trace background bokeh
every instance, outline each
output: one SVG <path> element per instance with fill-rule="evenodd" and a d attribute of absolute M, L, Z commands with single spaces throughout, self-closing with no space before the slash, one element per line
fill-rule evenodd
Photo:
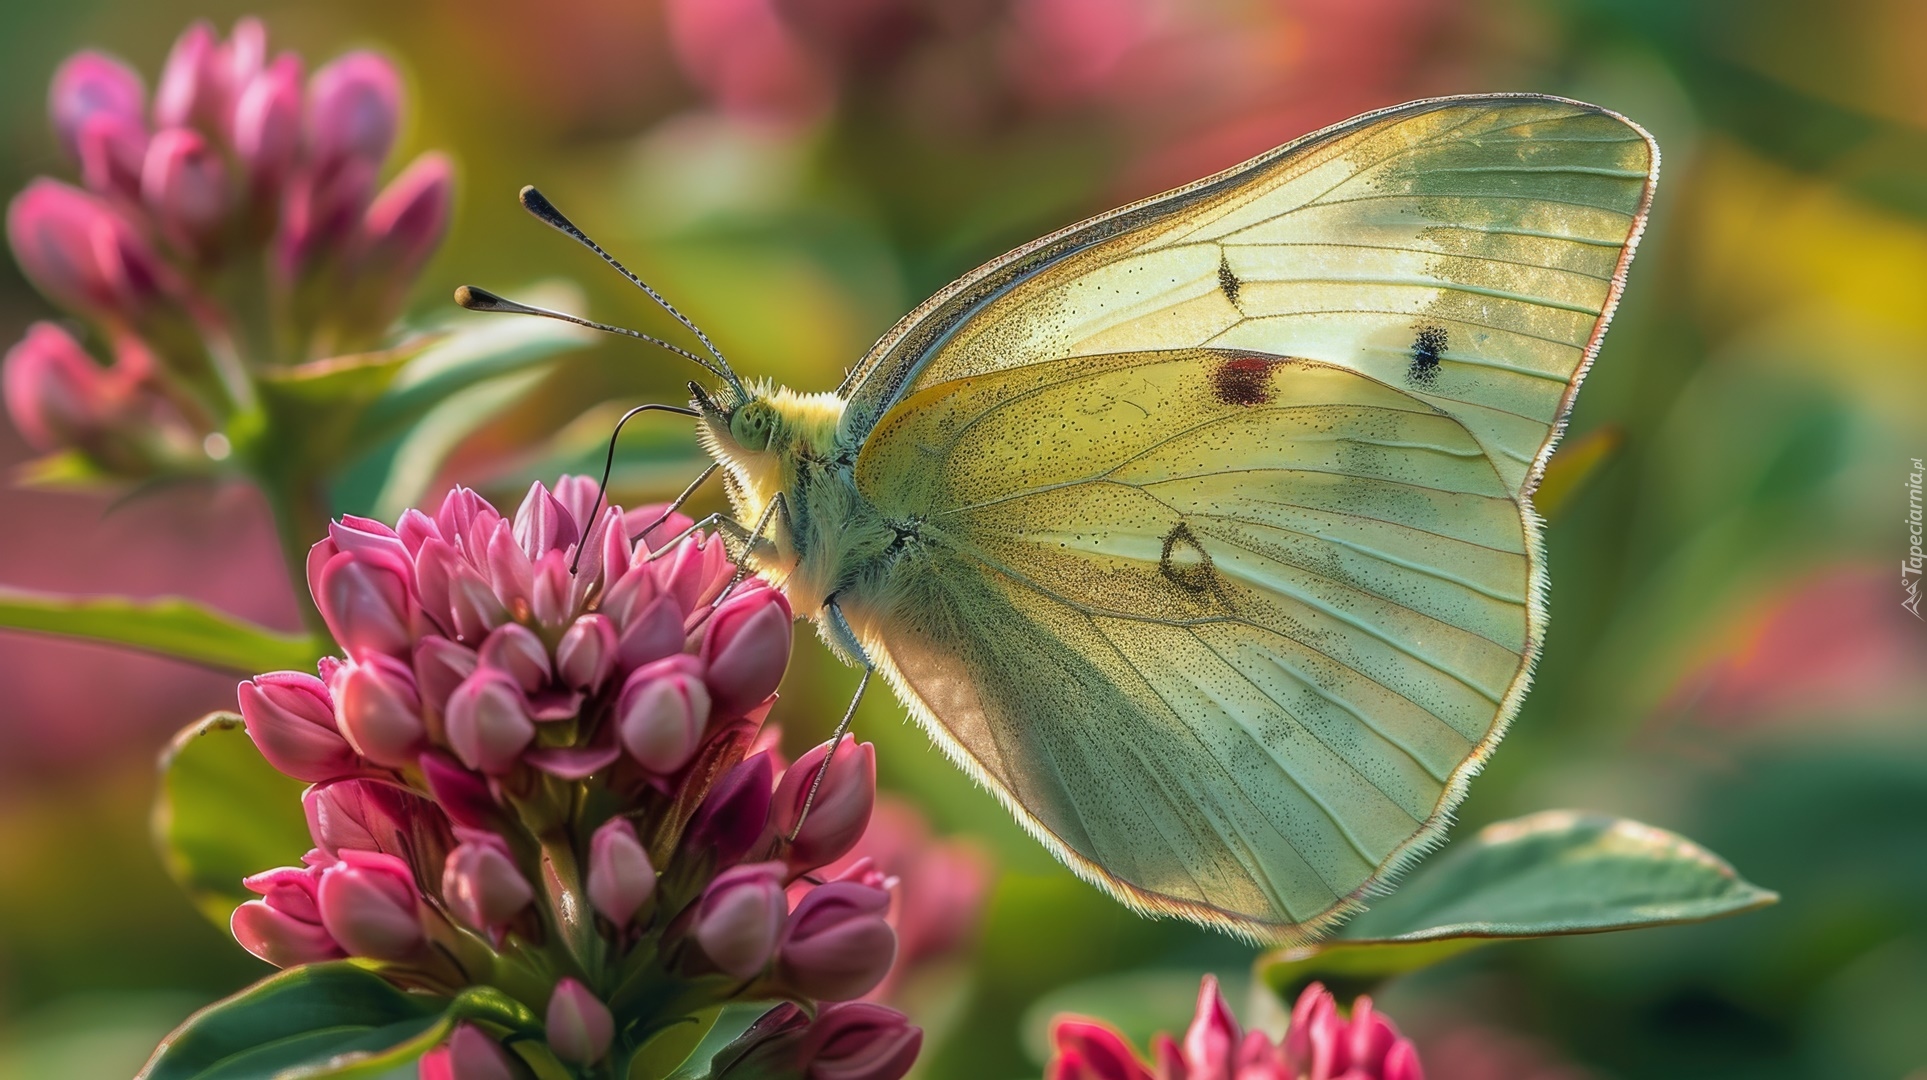
<path fill-rule="evenodd" d="M 74 0 L 0 5 L 0 189 L 62 167 L 43 112 L 46 80 L 65 53 L 96 44 L 153 73 L 187 21 L 263 14 L 276 44 L 321 60 L 351 46 L 378 46 L 408 71 L 413 107 L 402 150 L 446 147 L 461 164 L 461 198 L 449 242 L 420 287 L 418 311 L 439 317 L 454 284 L 576 279 L 598 315 L 667 334 L 670 324 L 589 257 L 522 215 L 512 193 L 531 181 L 682 305 L 746 371 L 823 390 L 905 309 L 981 259 L 1089 213 L 1189 180 L 1354 112 L 1438 93 L 1526 88 L 1617 108 L 1655 132 L 1666 156 L 1660 194 L 1630 288 L 1571 426 L 1613 450 L 1552 519 L 1553 630 L 1525 713 L 1462 809 L 1462 828 L 1554 805 L 1618 812 L 1691 835 L 1785 898 L 1775 909 L 1705 926 L 1494 947 L 1390 986 L 1381 1004 L 1419 1037 L 1433 1080 L 1594 1077 L 1894 1080 L 1927 1072 L 1927 627 L 1900 607 L 1909 460 L 1927 453 L 1927 12 L 1911 0 L 667 0 L 218 2 Z M 201 919 L 163 874 L 145 836 L 155 752 L 182 722 L 233 702 L 231 681 L 153 659 L 0 635 L 0 1077 L 125 1077 L 174 1021 L 266 970 Z M 1064 872 L 943 761 L 881 693 L 863 705 L 856 730 L 879 744 L 883 784 L 909 794 L 942 831 L 975 834 L 1000 869 L 974 958 L 923 1006 L 926 1077 L 1034 1077 L 1037 1027 L 1054 1002 L 1171 1002 L 1163 1027 L 1181 1027 L 1199 970 L 1239 979 L 1253 951 L 1223 937 L 1131 916 Z M 293 627 L 296 610 L 261 506 L 245 489 L 171 488 L 122 499 L 0 490 L 0 583 L 44 589 L 190 594 L 256 620 Z M 689 371 L 619 342 L 582 352 L 456 458 L 447 476 L 505 493 L 590 456 L 614 404 L 676 399 Z M 804 643 L 781 706 L 794 745 L 828 730 L 855 678 Z M 664 423 L 635 433 L 620 474 L 626 500 L 670 494 L 699 467 L 682 431 Z M 0 340 L 49 310 L 10 264 L 0 265 Z M 0 459 L 17 464 L 28 452 L 6 429 Z"/>

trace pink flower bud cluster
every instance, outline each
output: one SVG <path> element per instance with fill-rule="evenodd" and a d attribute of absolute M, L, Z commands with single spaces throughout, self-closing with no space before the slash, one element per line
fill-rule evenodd
<path fill-rule="evenodd" d="M 246 949 L 280 967 L 357 957 L 404 986 L 446 993 L 484 982 L 520 999 L 544 1023 L 538 1035 L 556 1058 L 582 1067 L 617 1060 L 688 1014 L 735 997 L 842 1003 L 870 994 L 888 975 L 898 948 L 890 913 L 895 882 L 866 857 L 842 863 L 866 832 L 876 798 L 874 749 L 847 736 L 782 768 L 766 717 L 790 656 L 792 617 L 783 595 L 755 576 L 739 579 L 721 544 L 679 515 L 596 507 L 596 485 L 574 476 L 532 488 L 512 518 L 464 488 L 451 492 L 432 516 L 411 509 L 393 526 L 346 517 L 311 552 L 307 570 L 315 602 L 346 656 L 323 660 L 318 675 L 279 671 L 245 681 L 238 693 L 245 728 L 267 762 L 312 786 L 304 799 L 314 847 L 299 866 L 269 870 L 245 882 L 259 896 L 234 912 L 233 933 Z M 786 1059 L 875 1060 L 852 1080 L 892 1080 L 906 1070 L 920 1035 L 893 1011 L 864 1005 L 865 1026 L 800 1041 L 782 1025 Z M 514 1075 L 497 1031 L 462 1027 L 429 1063 L 446 1075 Z M 674 1015 L 650 1015 L 667 998 L 657 987 L 680 983 Z"/>
<path fill-rule="evenodd" d="M 309 74 L 292 51 L 271 56 L 262 22 L 246 17 L 224 41 L 208 23 L 195 23 L 177 40 L 150 99 L 138 72 L 110 55 L 86 50 L 64 60 L 52 79 L 48 108 L 56 141 L 78 173 L 78 184 L 40 176 L 13 198 L 7 213 L 8 242 L 24 274 L 56 306 L 92 324 L 115 362 L 102 366 L 65 329 L 40 323 L 6 356 L 6 405 L 27 439 L 42 449 L 78 447 L 117 472 L 139 474 L 196 454 L 227 412 L 245 406 L 245 365 L 302 360 L 365 348 L 378 342 L 446 227 L 452 200 L 452 165 L 442 154 L 426 153 L 382 185 L 402 112 L 401 76 L 387 60 L 370 53 L 350 53 Z"/>
<path fill-rule="evenodd" d="M 1054 1055 L 1046 1074 L 1048 1080 L 1423 1080 L 1423 1071 L 1413 1046 L 1386 1017 L 1374 1011 L 1369 996 L 1356 999 L 1349 1020 L 1340 1014 L 1332 995 L 1320 984 L 1309 985 L 1296 1001 L 1284 1040 L 1275 1044 L 1262 1032 L 1243 1032 L 1218 991 L 1216 979 L 1208 974 L 1201 983 L 1196 1015 L 1181 1043 L 1162 1033 L 1154 1038 L 1149 1068 L 1139 1060 L 1121 1034 L 1098 1022 L 1078 1017 L 1061 1017 L 1053 1027 Z"/>

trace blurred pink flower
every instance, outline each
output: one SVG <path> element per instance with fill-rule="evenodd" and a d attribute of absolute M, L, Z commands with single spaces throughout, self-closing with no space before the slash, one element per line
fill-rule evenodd
<path fill-rule="evenodd" d="M 1201 984 L 1196 1014 L 1181 1043 L 1162 1033 L 1153 1038 L 1150 1066 L 1141 1062 L 1120 1034 L 1099 1022 L 1077 1017 L 1059 1017 L 1053 1029 L 1054 1056 L 1046 1071 L 1047 1080 L 1425 1080 L 1415 1049 L 1389 1020 L 1374 1011 L 1369 997 L 1359 997 L 1348 1020 L 1340 1015 L 1332 997 L 1319 983 L 1306 987 L 1294 1006 L 1289 1027 L 1281 1043 L 1274 1044 L 1261 1032 L 1243 1032 L 1220 995 L 1215 977 L 1206 975 Z"/>
<path fill-rule="evenodd" d="M 1678 680 L 1660 710 L 1666 714 L 1692 714 L 1713 725 L 1740 727 L 1813 711 L 1835 716 L 1843 712 L 1896 705 L 1927 683 L 1927 629 L 1900 608 L 1894 574 L 1881 567 L 1836 566 L 1785 586 L 1721 628 L 1705 658 Z"/>

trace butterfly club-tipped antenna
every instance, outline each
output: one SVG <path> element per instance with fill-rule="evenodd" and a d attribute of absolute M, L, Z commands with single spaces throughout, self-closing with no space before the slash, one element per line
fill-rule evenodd
<path fill-rule="evenodd" d="M 716 364 L 703 365 L 727 383 L 740 401 L 748 399 L 749 395 L 727 360 L 705 332 L 664 297 L 661 293 L 623 265 L 557 209 L 537 188 L 530 184 L 520 190 L 519 199 L 524 208 L 540 220 L 571 238 L 594 253 L 693 334 Z"/>

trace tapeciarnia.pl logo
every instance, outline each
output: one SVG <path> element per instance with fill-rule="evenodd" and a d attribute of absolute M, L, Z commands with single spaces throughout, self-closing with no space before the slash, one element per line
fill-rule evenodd
<path fill-rule="evenodd" d="M 1923 508 L 1922 503 L 1923 473 L 1927 473 L 1921 458 L 1913 458 L 1906 485 L 1908 493 L 1909 507 L 1905 523 L 1909 533 L 1908 555 L 1901 562 L 1901 580 L 1904 596 L 1901 605 L 1918 619 L 1923 618 L 1920 608 L 1920 589 L 1923 570 Z"/>

